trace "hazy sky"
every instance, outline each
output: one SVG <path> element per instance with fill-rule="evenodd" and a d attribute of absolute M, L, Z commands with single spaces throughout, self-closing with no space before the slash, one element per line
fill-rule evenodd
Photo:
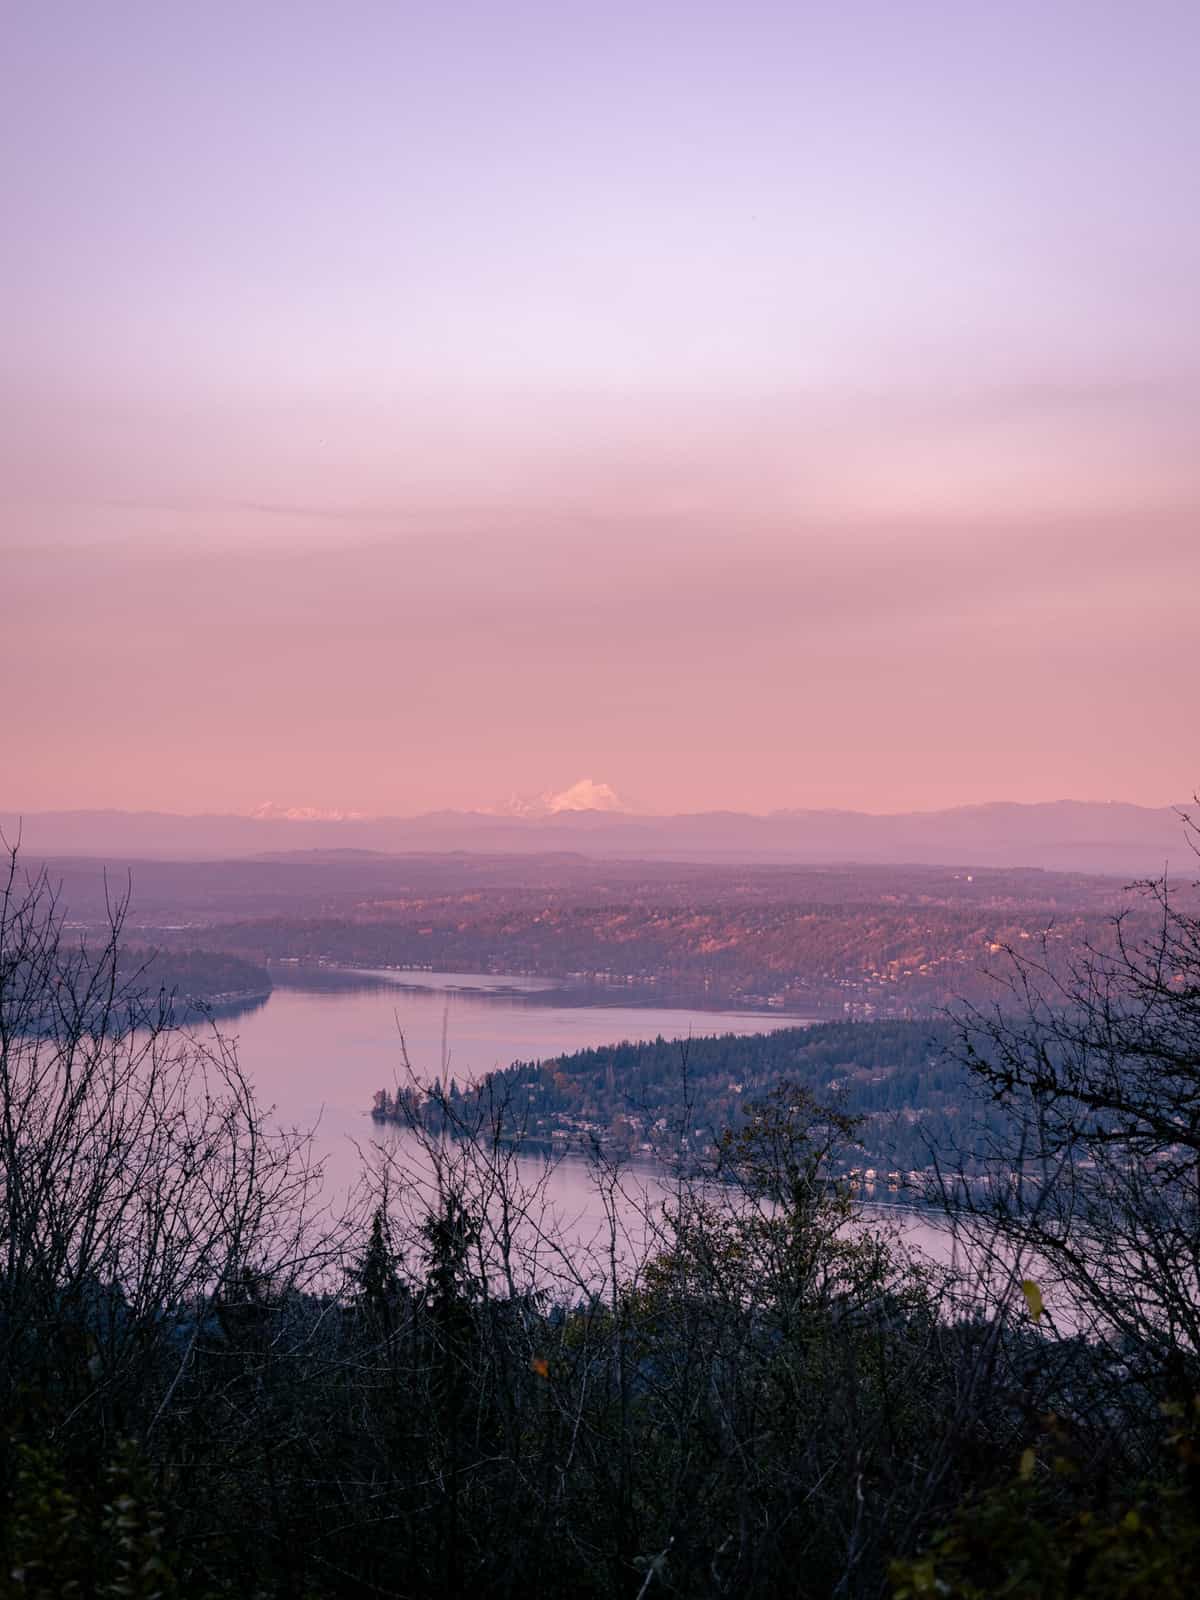
<path fill-rule="evenodd" d="M 884 811 L 997 798 L 1183 799 L 1200 785 L 1200 9 L 1193 0 L 928 0 L 418 4 L 7 0 L 0 7 L 1 373 L 0 807 L 115 806 L 247 811 L 261 801 L 388 812 L 485 803 L 594 775 L 646 809 L 844 805 Z"/>

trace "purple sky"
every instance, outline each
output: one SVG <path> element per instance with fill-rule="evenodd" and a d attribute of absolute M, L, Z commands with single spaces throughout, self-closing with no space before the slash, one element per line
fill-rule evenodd
<path fill-rule="evenodd" d="M 1000 798 L 1183 799 L 1200 785 L 1197 638 L 1200 634 L 1200 9 L 1189 3 L 757 3 L 141 4 L 9 0 L 0 18 L 0 184 L 3 198 L 0 500 L 0 805 L 248 810 L 260 801 L 390 812 L 478 804 L 595 775 L 647 809 L 845 805 L 883 811 Z"/>

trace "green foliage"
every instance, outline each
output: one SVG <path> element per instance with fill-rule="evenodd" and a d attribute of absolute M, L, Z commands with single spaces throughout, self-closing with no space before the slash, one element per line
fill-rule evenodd
<path fill-rule="evenodd" d="M 86 1479 L 78 1469 L 70 1475 L 61 1450 L 50 1444 L 35 1445 L 10 1440 L 11 1490 L 5 1510 L 2 1540 L 4 1564 L 0 1595 L 29 1600 L 68 1600 L 68 1596 L 100 1600 L 167 1600 L 177 1590 L 167 1553 L 163 1519 L 154 1502 L 150 1475 L 135 1445 L 124 1442 L 96 1479 Z"/>
<path fill-rule="evenodd" d="M 1061 1428 L 1056 1418 L 1048 1418 L 1040 1451 L 1029 1446 L 1022 1454 L 1017 1472 L 987 1491 L 969 1497 L 920 1556 L 892 1563 L 893 1600 L 935 1596 L 942 1600 L 1100 1600 L 1187 1600 L 1200 1591 L 1200 1402 L 1196 1402 L 1182 1426 L 1169 1435 L 1158 1473 L 1126 1498 L 1081 1472 L 1078 1463 L 1062 1450 Z M 1182 1414 L 1183 1406 L 1165 1408 Z"/>
<path fill-rule="evenodd" d="M 52 1449 L 18 1442 L 10 1446 L 13 1487 L 6 1511 L 4 1541 L 6 1587 L 12 1596 L 27 1595 L 37 1600 L 91 1593 L 92 1548 L 95 1520 L 82 1511 L 77 1495 L 68 1488 L 60 1461 Z"/>

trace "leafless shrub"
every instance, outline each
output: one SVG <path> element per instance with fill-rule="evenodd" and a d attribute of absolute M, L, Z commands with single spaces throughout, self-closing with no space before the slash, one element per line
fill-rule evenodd
<path fill-rule="evenodd" d="M 68 934 L 55 891 L 45 872 L 23 875 L 14 845 L 0 879 L 0 1276 L 0 1381 L 11 1394 L 33 1383 L 72 1397 L 71 1412 L 112 1409 L 118 1397 L 161 1411 L 187 1365 L 205 1308 L 234 1297 L 249 1280 L 293 1283 L 311 1263 L 310 1213 L 317 1182 L 304 1136 L 272 1129 L 230 1045 L 213 1030 L 174 1028 L 169 1003 L 139 991 L 137 972 L 123 976 L 119 956 L 128 896 L 112 900 L 103 939 L 89 944 Z"/>

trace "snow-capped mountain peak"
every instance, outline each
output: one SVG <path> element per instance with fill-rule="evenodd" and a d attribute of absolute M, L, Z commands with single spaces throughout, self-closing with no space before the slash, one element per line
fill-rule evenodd
<path fill-rule="evenodd" d="M 618 813 L 628 811 L 628 806 L 609 784 L 595 781 L 591 776 L 582 778 L 564 790 L 556 792 L 549 791 L 537 796 L 514 796 L 496 809 L 500 814 L 525 817 L 547 817 L 566 812 L 597 812 Z"/>
<path fill-rule="evenodd" d="M 546 797 L 547 808 L 550 813 L 566 811 L 595 811 L 616 812 L 628 810 L 627 806 L 610 785 L 585 777 L 561 792 Z"/>

